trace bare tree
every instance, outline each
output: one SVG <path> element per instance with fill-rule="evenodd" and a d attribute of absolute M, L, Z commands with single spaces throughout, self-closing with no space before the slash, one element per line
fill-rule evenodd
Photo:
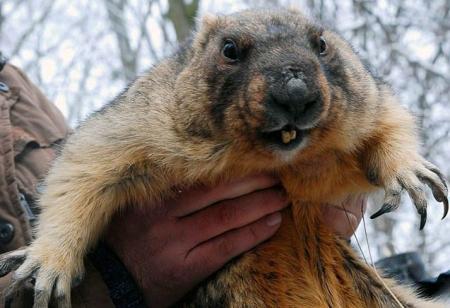
<path fill-rule="evenodd" d="M 136 2 L 127 0 L 104 0 L 105 7 L 107 11 L 112 33 L 115 35 L 122 65 L 122 75 L 126 81 L 130 81 L 135 77 L 139 70 L 139 62 L 141 50 L 145 42 L 150 54 L 156 61 L 159 58 L 156 51 L 152 37 L 152 33 L 148 30 L 147 23 L 152 13 L 152 5 L 156 4 L 161 12 L 162 10 L 161 2 L 151 1 L 145 1 L 140 10 L 132 9 L 137 6 Z M 183 41 L 189 36 L 195 24 L 195 18 L 198 10 L 199 0 L 194 0 L 189 3 L 177 0 L 168 1 L 168 10 L 161 17 L 159 21 L 159 25 L 163 35 L 162 39 L 165 43 L 168 50 L 171 50 L 175 44 L 168 34 L 168 27 L 172 26 L 175 31 L 176 41 Z M 128 12 L 136 23 L 131 30 L 128 28 L 129 21 L 124 17 Z M 133 43 L 130 36 L 130 30 L 139 32 L 137 40 Z"/>
<path fill-rule="evenodd" d="M 165 16 L 172 22 L 176 32 L 177 38 L 180 41 L 184 41 L 190 34 L 195 24 L 195 19 L 198 10 L 199 0 L 193 0 L 188 4 L 185 2 L 178 0 L 169 0 L 169 7 L 168 11 Z"/>
<path fill-rule="evenodd" d="M 125 7 L 128 1 L 126 0 L 105 0 L 105 5 L 107 10 L 112 32 L 115 34 L 117 41 L 121 60 L 123 69 L 123 74 L 126 80 L 131 80 L 136 76 L 137 70 L 137 60 L 138 62 L 137 54 L 139 47 L 135 49 L 132 48 L 124 14 L 125 14 Z"/>

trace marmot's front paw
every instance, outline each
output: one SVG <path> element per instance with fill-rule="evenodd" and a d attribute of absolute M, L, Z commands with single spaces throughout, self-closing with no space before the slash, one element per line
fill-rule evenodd
<path fill-rule="evenodd" d="M 431 189 L 434 197 L 438 202 L 442 202 L 444 207 L 444 213 L 442 219 L 446 217 L 449 208 L 448 199 L 448 189 L 444 178 L 439 169 L 429 162 L 421 158 L 418 163 L 410 166 L 404 169 L 400 169 L 396 177 L 384 183 L 385 194 L 384 203 L 380 210 L 375 213 L 371 216 L 372 219 L 398 208 L 400 204 L 401 194 L 403 190 L 407 191 L 418 211 L 421 216 L 420 229 L 424 228 L 427 217 L 427 202 L 424 188 L 427 184 Z"/>
<path fill-rule="evenodd" d="M 83 271 L 82 264 L 75 262 L 71 262 L 59 251 L 47 249 L 45 253 L 37 253 L 33 244 L 30 248 L 15 251 L 0 256 L 0 277 L 5 275 L 11 271 L 15 271 L 12 278 L 12 282 L 3 296 L 7 299 L 15 294 L 18 290 L 24 286 L 25 282 L 30 281 L 34 283 L 34 303 L 33 308 L 47 308 L 51 302 L 55 307 L 62 307 L 66 308 L 71 306 L 70 293 L 71 295 L 71 286 L 77 283 L 81 278 Z"/>

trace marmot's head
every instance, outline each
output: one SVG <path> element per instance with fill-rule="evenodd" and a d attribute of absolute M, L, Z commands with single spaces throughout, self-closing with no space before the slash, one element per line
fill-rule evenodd
<path fill-rule="evenodd" d="M 364 115 L 370 107 L 366 101 L 376 93 L 376 85 L 348 44 L 331 31 L 327 31 L 298 12 L 287 10 L 273 12 L 257 10 L 226 16 L 205 17 L 187 53 L 178 59 L 184 68 L 179 75 L 176 84 L 178 112 L 181 116 L 185 131 L 194 138 L 211 139 L 223 144 L 232 144 L 241 149 L 273 159 L 279 157 L 286 161 L 316 144 L 346 143 L 345 139 L 349 133 L 357 136 L 357 132 L 349 132 L 346 123 L 357 121 L 357 114 Z"/>

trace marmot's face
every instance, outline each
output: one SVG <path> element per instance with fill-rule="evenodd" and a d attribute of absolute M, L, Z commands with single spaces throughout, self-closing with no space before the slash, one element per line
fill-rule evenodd
<path fill-rule="evenodd" d="M 317 141 L 322 126 L 327 121 L 328 115 L 333 109 L 333 100 L 340 85 L 346 82 L 342 80 L 345 69 L 339 69 L 341 63 L 336 59 L 337 55 L 336 49 L 333 45 L 334 36 L 296 12 L 284 11 L 275 13 L 247 11 L 236 15 L 206 19 L 194 42 L 191 62 L 180 76 L 178 84 L 188 84 L 189 91 L 183 91 L 183 109 L 196 110 L 198 117 L 189 117 L 189 129 L 206 137 L 232 142 L 253 152 L 288 156 L 309 145 L 313 139 Z M 337 122 L 339 117 L 334 115 L 333 119 Z"/>

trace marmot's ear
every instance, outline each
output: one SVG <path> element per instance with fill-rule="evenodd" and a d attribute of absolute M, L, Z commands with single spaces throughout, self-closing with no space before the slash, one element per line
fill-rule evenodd
<path fill-rule="evenodd" d="M 193 44 L 194 46 L 194 50 L 203 50 L 208 41 L 208 39 L 219 27 L 219 23 L 220 19 L 219 16 L 210 13 L 206 13 L 202 18 L 197 21 L 197 29 L 194 40 Z"/>
<path fill-rule="evenodd" d="M 218 16 L 211 13 L 207 13 L 203 15 L 199 24 L 199 29 L 203 31 L 209 32 L 209 31 L 214 29 L 218 26 L 219 22 L 219 18 Z"/>

